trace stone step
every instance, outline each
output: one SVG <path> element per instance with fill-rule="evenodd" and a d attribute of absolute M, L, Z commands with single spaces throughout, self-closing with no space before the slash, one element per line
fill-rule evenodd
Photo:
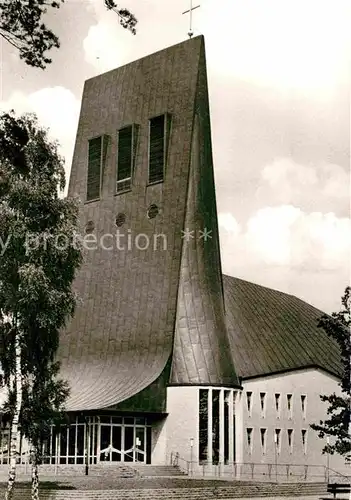
<path fill-rule="evenodd" d="M 326 491 L 326 484 L 303 484 L 293 485 L 289 484 L 285 485 L 267 484 L 262 485 L 246 484 L 241 484 L 235 487 L 187 488 L 138 489 L 102 490 L 70 490 L 60 491 L 54 490 L 50 491 L 42 489 L 40 493 L 41 500 L 132 500 L 200 500 L 207 498 L 232 499 L 237 498 L 252 498 L 259 497 L 263 498 L 282 497 L 304 497 L 312 495 L 325 495 Z M 22 489 L 18 487 L 15 493 L 14 500 L 30 500 L 30 491 L 27 489 Z"/>
<path fill-rule="evenodd" d="M 173 476 L 184 476 L 187 474 L 177 466 L 162 466 L 142 465 L 136 464 L 132 466 L 135 470 L 139 472 L 140 476 L 145 477 L 152 477 Z"/>
<path fill-rule="evenodd" d="M 169 466 L 163 466 L 141 465 L 131 463 L 130 465 L 122 464 L 124 465 L 105 463 L 104 464 L 90 465 L 89 468 L 89 475 L 108 476 L 112 475 L 117 478 L 146 477 L 182 476 L 186 476 L 186 473 L 182 471 L 179 467 Z M 49 476 L 63 476 L 67 477 L 80 476 L 85 476 L 85 465 L 48 465 L 44 464 L 39 467 L 39 472 L 42 477 Z M 30 474 L 30 465 L 17 465 L 17 472 L 18 475 Z M 7 476 L 8 472 L 8 466 L 0 466 L 0 477 L 3 478 Z"/>
<path fill-rule="evenodd" d="M 77 477 L 85 475 L 85 466 L 81 465 L 48 465 L 44 464 L 39 467 L 39 473 L 41 477 L 50 476 L 54 476 Z M 89 475 L 108 476 L 112 474 L 116 477 L 124 478 L 131 477 L 136 477 L 139 473 L 130 466 L 120 465 L 89 465 Z M 18 465 L 16 471 L 19 476 L 30 474 L 31 470 L 30 465 Z M 7 477 L 8 471 L 8 465 L 4 466 L 0 466 L 0 477 L 2 478 Z"/>

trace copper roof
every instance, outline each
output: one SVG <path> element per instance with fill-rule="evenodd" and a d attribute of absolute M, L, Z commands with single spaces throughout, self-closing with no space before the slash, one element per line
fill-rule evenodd
<path fill-rule="evenodd" d="M 73 319 L 61 336 L 59 355 L 62 364 L 61 375 L 70 383 L 71 393 L 67 406 L 68 411 L 102 410 L 165 412 L 166 385 L 175 384 L 239 386 L 234 366 L 243 378 L 311 365 L 336 373 L 337 348 L 315 325 L 321 312 L 291 296 L 233 278 L 224 277 L 224 285 L 227 321 L 225 316 L 211 145 L 211 135 L 204 45 L 203 37 L 198 37 L 89 80 L 85 83 L 70 180 L 69 196 L 77 195 L 83 200 L 80 217 L 81 231 L 92 220 L 96 237 L 116 233 L 115 221 L 117 214 L 125 214 L 125 224 L 119 229 L 125 236 L 123 250 L 114 245 L 109 250 L 98 247 L 85 253 L 85 261 L 73 285 L 81 298 Z M 172 119 L 164 183 L 148 185 L 148 119 L 168 112 Z M 131 124 L 138 124 L 139 130 L 133 184 L 130 192 L 116 195 L 117 130 Z M 86 203 L 88 140 L 99 135 L 106 136 L 100 200 Z M 154 235 L 166 236 L 167 248 L 150 246 L 144 250 L 136 247 L 132 235 L 145 234 L 152 242 Z M 147 218 L 147 210 L 154 203 L 160 210 L 156 218 Z M 194 236 L 187 241 L 182 238 L 182 230 L 194 231 Z M 198 237 L 205 228 L 211 232 L 207 240 Z M 131 245 L 127 244 L 127 234 L 132 234 Z"/>
<path fill-rule="evenodd" d="M 227 323 L 230 334 L 232 354 L 238 375 L 244 378 L 253 377 L 310 367 L 320 368 L 340 377 L 342 373 L 340 353 L 337 343 L 329 338 L 323 329 L 317 327 L 319 319 L 324 313 L 311 305 L 294 296 L 240 279 L 223 275 Z"/>
<path fill-rule="evenodd" d="M 98 238 L 107 233 L 116 234 L 115 220 L 118 213 L 124 213 L 126 222 L 119 232 L 147 235 L 151 242 L 154 235 L 163 234 L 167 240 L 167 249 L 162 251 L 162 243 L 155 252 L 152 243 L 147 250 L 139 250 L 134 243 L 120 251 L 114 244 L 112 250 L 98 249 L 86 252 L 85 260 L 74 285 L 81 299 L 73 319 L 61 336 L 59 358 L 62 362 L 61 374 L 70 383 L 71 393 L 67 406 L 68 411 L 95 410 L 114 407 L 122 402 L 124 408 L 137 408 L 152 383 L 161 394 L 169 379 L 163 374 L 173 352 L 172 383 L 238 385 L 229 350 L 229 342 L 225 325 L 213 177 L 204 46 L 203 37 L 197 37 L 92 79 L 85 83 L 70 180 L 69 196 L 78 195 L 84 202 L 86 194 L 88 139 L 104 134 L 108 139 L 103 172 L 100 200 L 82 204 L 80 217 L 82 233 L 89 220 L 94 222 L 94 232 Z M 165 179 L 163 183 L 148 186 L 148 136 L 149 118 L 168 112 L 172 120 Z M 117 130 L 132 123 L 140 126 L 132 191 L 115 196 L 116 178 Z M 199 242 L 197 247 L 187 246 L 181 236 L 186 221 L 197 231 L 207 224 L 213 231 L 213 241 Z M 189 175 L 199 179 L 200 169 L 204 171 L 204 181 L 194 187 L 189 198 L 188 182 Z M 147 218 L 147 209 L 152 203 L 159 207 L 159 214 L 153 219 Z M 164 398 L 157 398 L 153 410 L 164 411 Z M 197 130 L 198 138 L 194 143 L 194 115 L 200 122 Z M 195 308 L 189 301 L 189 286 L 194 293 Z M 194 146 L 200 156 L 194 162 Z M 190 268 L 188 264 L 196 261 L 198 267 Z"/>

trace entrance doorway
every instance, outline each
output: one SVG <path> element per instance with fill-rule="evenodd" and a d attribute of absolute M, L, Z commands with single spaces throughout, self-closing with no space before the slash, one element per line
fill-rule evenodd
<path fill-rule="evenodd" d="M 100 445 L 99 462 L 133 462 L 146 463 L 146 433 L 147 429 L 146 425 L 130 425 L 122 423 L 100 423 Z"/>

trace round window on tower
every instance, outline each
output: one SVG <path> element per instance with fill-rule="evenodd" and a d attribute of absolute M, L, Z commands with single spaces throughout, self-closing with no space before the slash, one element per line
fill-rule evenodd
<path fill-rule="evenodd" d="M 156 204 L 151 204 L 148 209 L 147 212 L 147 217 L 150 219 L 152 219 L 156 217 L 159 213 L 159 209 Z"/>
<path fill-rule="evenodd" d="M 126 215 L 123 213 L 119 213 L 116 218 L 115 223 L 117 227 L 122 227 L 126 220 Z"/>
<path fill-rule="evenodd" d="M 88 221 L 85 227 L 85 233 L 88 234 L 92 233 L 94 231 L 95 227 L 94 223 L 91 219 L 90 221 Z"/>

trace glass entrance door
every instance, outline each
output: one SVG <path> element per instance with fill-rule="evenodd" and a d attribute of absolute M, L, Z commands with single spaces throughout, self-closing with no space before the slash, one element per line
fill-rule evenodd
<path fill-rule="evenodd" d="M 101 424 L 100 429 L 100 461 L 113 462 L 118 462 L 122 461 L 122 445 L 122 427 L 117 425 Z"/>
<path fill-rule="evenodd" d="M 146 428 L 144 427 L 136 427 L 135 430 L 135 461 L 140 462 L 146 463 Z"/>
<path fill-rule="evenodd" d="M 100 462 L 137 462 L 146 463 L 146 426 L 134 426 L 114 424 L 100 424 Z"/>
<path fill-rule="evenodd" d="M 127 462 L 134 462 L 134 443 L 135 445 L 134 436 L 134 427 L 131 427 L 127 426 L 129 427 L 124 427 L 124 461 Z"/>

